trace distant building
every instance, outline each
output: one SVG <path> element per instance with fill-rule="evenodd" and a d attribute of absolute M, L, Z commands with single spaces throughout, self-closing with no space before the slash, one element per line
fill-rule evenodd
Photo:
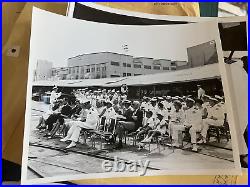
<path fill-rule="evenodd" d="M 99 53 L 95 53 L 79 55 L 68 59 L 68 69 L 69 67 L 68 78 L 71 79 L 85 79 L 92 78 L 94 79 L 110 77 L 120 77 L 135 76 L 149 74 L 158 73 L 166 71 L 172 71 L 177 69 L 176 63 L 170 60 L 162 59 L 156 59 L 144 57 L 135 57 L 128 55 L 109 52 L 101 52 Z"/>
<path fill-rule="evenodd" d="M 191 67 L 189 62 L 185 61 L 174 61 L 176 65 L 176 70 L 180 70 L 190 68 Z"/>
<path fill-rule="evenodd" d="M 187 49 L 188 61 L 190 69 L 191 68 L 206 65 L 216 63 L 218 63 L 218 57 L 215 40 L 208 42 L 195 46 L 188 48 Z"/>
<path fill-rule="evenodd" d="M 67 67 L 60 67 L 58 68 L 52 68 L 52 75 L 53 79 L 63 80 L 70 79 L 72 78 L 68 76 L 69 72 L 69 68 Z"/>
<path fill-rule="evenodd" d="M 40 80 L 47 80 L 51 78 L 52 74 L 52 69 L 53 63 L 46 60 L 37 60 L 36 68 L 34 74 L 34 79 L 35 81 Z"/>
<path fill-rule="evenodd" d="M 86 54 L 79 55 L 72 57 L 67 60 L 67 67 L 62 67 L 52 68 L 52 62 L 50 66 L 49 64 L 45 65 L 43 72 L 41 63 L 38 67 L 40 68 L 39 75 L 36 73 L 40 80 L 44 79 L 51 76 L 53 80 L 86 79 L 95 79 L 115 77 L 120 77 L 135 76 L 158 73 L 179 70 L 216 63 L 218 62 L 218 57 L 216 48 L 215 41 L 211 41 L 199 45 L 187 48 L 188 61 L 173 60 L 163 59 L 156 59 L 145 57 L 134 57 L 130 55 L 114 53 L 112 52 L 102 52 Z"/>

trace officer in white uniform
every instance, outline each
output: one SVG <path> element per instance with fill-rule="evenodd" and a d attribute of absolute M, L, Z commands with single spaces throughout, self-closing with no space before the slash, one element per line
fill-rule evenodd
<path fill-rule="evenodd" d="M 207 112 L 202 106 L 203 102 L 201 99 L 197 99 L 195 103 L 195 107 L 193 107 L 191 113 L 189 114 L 189 118 L 188 122 L 191 126 L 190 130 L 189 131 L 191 137 L 192 149 L 192 150 L 197 152 L 198 151 L 197 140 L 197 132 L 201 132 L 203 123 L 203 118 L 206 116 Z"/>
<path fill-rule="evenodd" d="M 54 104 L 57 100 L 57 97 L 58 99 L 61 95 L 61 91 L 60 93 L 57 93 L 58 88 L 57 87 L 53 87 L 50 97 L 50 100 L 51 108 L 53 108 Z"/>
<path fill-rule="evenodd" d="M 225 113 L 220 105 L 218 105 L 219 101 L 215 98 L 210 97 L 209 100 L 210 107 L 207 108 L 207 112 L 208 114 L 207 118 L 203 120 L 203 125 L 201 133 L 202 137 L 202 139 L 197 143 L 206 143 L 206 140 L 207 132 L 209 128 L 209 126 L 213 125 L 214 126 L 223 126 L 224 122 L 225 115 L 224 115 Z"/>
<path fill-rule="evenodd" d="M 75 121 L 70 128 L 68 132 L 66 137 L 60 140 L 60 141 L 64 142 L 69 140 L 72 142 L 66 148 L 76 147 L 76 142 L 77 142 L 79 138 L 81 129 L 95 129 L 96 127 L 99 116 L 98 117 L 98 112 L 95 108 L 91 106 L 91 104 L 89 100 L 83 102 L 87 111 L 86 121 Z"/>
<path fill-rule="evenodd" d="M 173 146 L 178 147 L 180 146 L 180 141 L 182 141 L 183 140 L 179 140 L 179 132 L 184 130 L 185 128 L 183 124 L 184 122 L 185 117 L 184 113 L 182 109 L 182 103 L 180 101 L 176 100 L 174 102 L 174 108 L 175 108 L 171 115 L 169 126 L 170 128 L 170 134 L 172 134 L 172 138 L 174 142 Z"/>
<path fill-rule="evenodd" d="M 153 116 L 152 116 L 154 120 L 156 119 L 157 115 L 156 114 L 158 110 L 157 101 L 157 100 L 154 96 L 150 101 L 150 102 L 148 110 L 153 112 Z"/>
<path fill-rule="evenodd" d="M 107 108 L 104 114 L 103 115 L 106 119 L 106 124 L 109 124 L 110 123 L 110 119 L 115 119 L 116 117 L 116 113 L 113 107 L 112 106 L 112 102 L 110 101 L 106 101 Z"/>
<path fill-rule="evenodd" d="M 198 89 L 198 99 L 201 99 L 204 94 L 205 94 L 205 90 L 200 86 L 202 85 L 197 85 Z"/>

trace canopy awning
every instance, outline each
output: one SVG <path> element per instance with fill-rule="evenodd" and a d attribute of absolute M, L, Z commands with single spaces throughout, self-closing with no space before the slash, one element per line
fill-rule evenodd
<path fill-rule="evenodd" d="M 212 64 L 204 66 L 169 72 L 153 74 L 144 75 L 127 77 L 108 78 L 100 79 L 91 79 L 73 80 L 69 80 L 47 81 L 39 81 L 33 82 L 33 86 L 53 86 L 55 85 L 61 87 L 91 87 L 95 86 L 102 87 L 119 87 L 123 84 L 130 86 L 141 86 L 161 84 L 169 84 L 173 83 L 193 81 L 211 79 L 216 78 L 220 78 L 219 64 Z"/>

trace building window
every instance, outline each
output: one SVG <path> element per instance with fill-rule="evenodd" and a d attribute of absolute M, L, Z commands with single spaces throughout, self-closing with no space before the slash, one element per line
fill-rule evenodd
<path fill-rule="evenodd" d="M 87 70 L 86 68 L 86 72 L 89 73 L 90 71 L 89 67 Z"/>
<path fill-rule="evenodd" d="M 131 73 L 127 73 L 127 76 L 131 76 Z"/>
<path fill-rule="evenodd" d="M 117 62 L 111 61 L 111 65 L 116 66 L 120 66 L 119 62 Z"/>
<path fill-rule="evenodd" d="M 84 72 L 84 67 L 81 67 L 81 74 L 85 73 Z"/>
<path fill-rule="evenodd" d="M 144 68 L 147 69 L 151 69 L 151 66 L 147 65 L 144 65 Z"/>
<path fill-rule="evenodd" d="M 171 70 L 176 70 L 176 67 L 171 67 Z"/>
<path fill-rule="evenodd" d="M 76 73 L 79 73 L 79 67 L 76 67 Z"/>
<path fill-rule="evenodd" d="M 120 75 L 111 75 L 111 77 L 120 77 Z"/>
<path fill-rule="evenodd" d="M 97 72 L 100 72 L 100 67 L 97 67 Z"/>
<path fill-rule="evenodd" d="M 160 66 L 153 66 L 153 69 L 156 70 L 160 70 Z"/>
<path fill-rule="evenodd" d="M 134 74 L 134 76 L 138 76 L 143 74 Z"/>
<path fill-rule="evenodd" d="M 141 65 L 135 64 L 134 63 L 134 68 L 141 68 Z"/>
<path fill-rule="evenodd" d="M 75 69 L 73 67 L 72 69 L 72 73 L 74 74 L 75 73 Z"/>
<path fill-rule="evenodd" d="M 92 67 L 91 70 L 91 72 L 95 72 L 95 67 Z"/>
<path fill-rule="evenodd" d="M 163 67 L 163 70 L 169 70 L 169 67 Z"/>
<path fill-rule="evenodd" d="M 125 63 L 123 63 L 123 67 L 131 67 L 131 64 Z"/>
<path fill-rule="evenodd" d="M 171 62 L 171 66 L 175 66 L 176 65 L 175 62 Z"/>
<path fill-rule="evenodd" d="M 106 71 L 106 66 L 104 67 L 102 67 L 102 71 Z"/>
<path fill-rule="evenodd" d="M 126 77 L 126 73 L 123 73 L 123 77 Z"/>

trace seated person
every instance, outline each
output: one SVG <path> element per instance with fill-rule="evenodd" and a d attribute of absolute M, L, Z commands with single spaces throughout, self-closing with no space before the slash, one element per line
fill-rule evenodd
<path fill-rule="evenodd" d="M 203 120 L 206 116 L 206 109 L 202 107 L 203 103 L 204 102 L 200 99 L 197 99 L 195 102 L 195 107 L 192 112 L 190 118 L 189 122 L 191 126 L 190 130 L 189 128 L 189 133 L 191 137 L 192 150 L 197 152 L 198 151 L 197 140 L 197 132 L 201 132 L 202 128 Z"/>
<path fill-rule="evenodd" d="M 71 112 L 71 117 L 70 115 L 71 118 L 74 117 L 78 116 L 80 113 L 82 109 L 79 101 L 77 99 L 75 102 L 75 106 L 73 106 Z"/>
<path fill-rule="evenodd" d="M 141 136 L 148 133 L 148 131 L 152 130 L 154 126 L 153 112 L 151 111 L 146 111 L 146 117 L 145 117 L 143 122 L 144 122 L 142 127 L 138 128 L 139 129 L 135 132 L 136 136 L 136 139 L 141 139 Z"/>
<path fill-rule="evenodd" d="M 119 139 L 118 145 L 115 147 L 118 149 L 122 148 L 122 139 L 126 131 L 129 133 L 136 131 L 142 124 L 143 117 L 143 113 L 140 109 L 140 104 L 138 101 L 134 101 L 132 106 L 131 108 L 130 103 L 129 101 L 125 101 L 124 103 L 125 107 L 124 111 L 123 116 L 125 120 L 118 121 L 116 129 L 116 133 Z"/>
<path fill-rule="evenodd" d="M 85 121 L 86 119 L 87 114 L 87 110 L 85 109 L 83 104 L 79 102 L 77 110 L 73 113 L 72 114 L 70 119 L 66 119 L 64 120 L 65 122 L 63 125 L 62 131 L 65 138 L 65 135 L 66 137 L 68 131 L 70 128 L 74 123 L 74 121 Z"/>
<path fill-rule="evenodd" d="M 172 114 L 171 113 L 171 118 L 169 124 L 170 135 L 172 135 L 172 140 L 174 141 L 173 145 L 176 147 L 180 147 L 180 143 L 182 140 L 179 139 L 180 130 L 181 132 L 185 130 L 185 126 L 183 125 L 184 119 L 184 114 L 182 108 L 182 103 L 180 101 L 176 100 L 174 102 L 174 110 Z"/>
<path fill-rule="evenodd" d="M 56 111 L 59 107 L 59 103 L 54 103 L 53 107 L 46 112 L 41 116 L 40 115 L 39 122 L 36 128 L 40 130 L 45 129 L 46 129 L 46 120 L 48 120 L 49 116 L 55 112 L 56 114 Z"/>
<path fill-rule="evenodd" d="M 118 98 L 117 100 L 116 98 L 113 102 L 113 107 L 116 113 L 120 115 L 122 114 L 121 106 L 120 106 Z"/>
<path fill-rule="evenodd" d="M 102 100 L 100 99 L 96 101 L 96 108 L 98 112 L 100 119 L 106 111 L 107 109 L 107 105 L 105 101 L 106 100 Z"/>
<path fill-rule="evenodd" d="M 71 143 L 65 148 L 68 148 L 75 147 L 80 135 L 81 130 L 92 130 L 96 128 L 97 122 L 99 118 L 98 115 L 99 115 L 96 109 L 91 105 L 90 101 L 83 101 L 83 105 L 84 103 L 86 110 L 87 108 L 87 113 L 86 120 L 84 121 L 74 121 L 68 132 L 66 137 L 60 140 L 60 141 L 64 142 L 67 141 L 71 141 Z M 84 137 L 85 142 L 86 141 L 86 137 Z"/>
<path fill-rule="evenodd" d="M 159 111 L 155 114 L 157 115 L 157 119 L 156 119 L 154 128 L 153 129 L 148 131 L 148 133 L 146 137 L 143 141 L 140 142 L 143 143 L 151 142 L 152 138 L 155 137 L 166 134 L 167 127 L 167 123 L 164 119 L 164 114 L 160 111 Z"/>
<path fill-rule="evenodd" d="M 207 109 L 207 118 L 203 120 L 203 126 L 201 132 L 202 139 L 197 143 L 206 143 L 207 132 L 210 126 L 214 126 L 218 127 L 223 126 L 224 122 L 225 115 L 225 111 L 224 111 L 222 106 L 220 104 L 219 106 L 219 101 L 215 98 L 210 97 L 209 100 L 209 105 L 210 105 Z"/>
<path fill-rule="evenodd" d="M 53 114 L 55 114 L 55 116 L 53 117 L 57 118 L 56 123 L 52 124 L 53 126 L 52 130 L 46 135 L 50 136 L 47 138 L 51 138 L 54 137 L 60 126 L 62 127 L 64 123 L 64 119 L 69 119 L 71 115 L 71 112 L 72 108 L 70 107 L 68 99 L 65 98 L 62 103 L 62 104 L 59 108 L 58 112 Z"/>
<path fill-rule="evenodd" d="M 104 129 L 102 129 L 108 131 L 107 127 L 110 125 L 111 121 L 111 119 L 115 119 L 116 117 L 116 113 L 112 105 L 112 102 L 110 101 L 106 101 L 106 109 L 103 115 L 104 118 L 105 116 L 105 124 L 106 128 Z"/>

